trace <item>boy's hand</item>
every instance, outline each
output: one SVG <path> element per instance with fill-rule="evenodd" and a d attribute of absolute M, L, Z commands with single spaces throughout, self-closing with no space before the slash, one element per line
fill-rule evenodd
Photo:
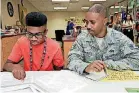
<path fill-rule="evenodd" d="M 17 64 L 13 66 L 13 68 L 12 72 L 14 77 L 19 80 L 24 80 L 24 79 L 26 76 L 26 74 L 23 67 L 21 65 Z"/>

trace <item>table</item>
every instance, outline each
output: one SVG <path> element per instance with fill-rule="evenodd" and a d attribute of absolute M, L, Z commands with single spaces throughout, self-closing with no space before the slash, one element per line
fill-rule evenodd
<path fill-rule="evenodd" d="M 125 87 L 128 88 L 139 88 L 139 81 L 135 81 L 121 82 L 100 82 L 102 81 L 95 82 L 86 78 L 85 77 L 85 82 L 88 84 L 84 86 L 73 92 L 72 93 L 90 93 L 94 92 L 94 93 L 98 92 L 102 92 L 105 93 L 103 92 L 107 93 L 105 92 L 109 93 L 107 92 L 114 93 L 118 93 L 116 92 L 120 93 L 118 92 L 123 93 L 127 93 L 125 89 Z M 65 78 L 63 77 L 65 74 L 65 77 L 67 76 L 71 79 L 76 80 L 79 76 L 78 74 L 74 72 L 68 71 L 66 73 L 63 71 L 27 71 L 26 74 L 28 77 L 31 76 L 32 76 L 37 79 L 41 77 L 39 76 L 43 76 L 45 75 L 46 77 L 52 75 L 52 74 L 56 74 L 60 72 L 64 74 L 61 77 L 61 78 Z M 8 72 L 1 72 L 1 80 L 7 79 L 2 77 L 4 76 L 7 76 L 12 77 L 12 73 Z M 66 84 L 67 83 L 69 79 L 67 78 L 66 82 L 64 79 L 64 82 L 62 82 L 65 86 Z M 139 76 L 139 71 L 135 71 L 135 74 L 136 72 Z M 13 83 L 17 81 L 15 78 L 12 82 L 13 82 Z M 83 79 L 79 78 L 78 81 L 79 79 L 79 81 Z M 45 82 L 43 83 L 49 83 L 47 82 L 43 81 Z M 77 78 L 75 77 L 76 75 L 77 77 Z M 73 83 L 72 81 L 71 83 Z M 81 84 L 80 86 L 82 86 Z M 68 92 L 70 93 L 72 92 Z"/>

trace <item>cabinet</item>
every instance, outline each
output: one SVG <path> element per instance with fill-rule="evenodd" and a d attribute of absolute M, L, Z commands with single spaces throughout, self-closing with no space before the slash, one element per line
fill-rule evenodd
<path fill-rule="evenodd" d="M 21 35 L 7 35 L 9 36 L 5 36 L 1 38 L 1 45 L 2 43 L 1 48 L 1 69 L 0 69 L 2 72 L 3 66 L 5 63 L 8 57 L 11 52 L 14 45 L 18 39 L 19 37 L 20 39 Z"/>

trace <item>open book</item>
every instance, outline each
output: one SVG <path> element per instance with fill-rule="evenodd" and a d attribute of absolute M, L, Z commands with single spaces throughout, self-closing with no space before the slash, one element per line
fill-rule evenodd
<path fill-rule="evenodd" d="M 65 93 L 65 91 L 69 91 L 69 93 L 70 93 L 79 89 L 87 85 L 87 81 L 86 78 L 79 75 L 75 72 L 64 70 L 63 71 L 51 72 L 50 73 L 48 72 L 45 74 L 40 75 L 40 77 L 34 78 L 32 73 L 32 75 L 27 73 L 26 77 L 23 83 L 21 80 L 19 80 L 15 79 L 12 74 L 13 73 L 7 73 L 6 75 L 2 75 L 2 83 L 1 88 L 3 92 L 4 93 L 23 93 L 27 92 L 32 93 L 55 93 L 53 92 Z"/>
<path fill-rule="evenodd" d="M 25 81 L 18 80 L 13 77 L 12 73 L 8 72 L 4 72 L 6 73 L 2 73 L 1 76 L 1 89 L 2 93 L 46 93 L 46 91 L 44 90 L 36 84 L 34 83 L 34 79 L 32 75 L 27 76 L 29 75 L 27 75 L 25 79 L 23 80 Z"/>

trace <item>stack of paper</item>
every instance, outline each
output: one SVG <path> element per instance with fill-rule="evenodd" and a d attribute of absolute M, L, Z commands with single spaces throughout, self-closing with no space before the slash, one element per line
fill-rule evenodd
<path fill-rule="evenodd" d="M 83 77 L 79 75 L 76 75 L 78 74 L 70 71 L 61 71 L 55 74 L 49 73 L 51 74 L 47 75 L 41 77 L 34 81 L 36 81 L 35 83 L 39 84 L 41 86 L 49 92 L 51 93 L 52 92 L 61 92 L 59 93 L 63 92 L 65 93 L 65 91 L 69 91 L 72 92 L 81 88 L 87 85 L 86 80 L 87 82 L 86 78 Z"/>

